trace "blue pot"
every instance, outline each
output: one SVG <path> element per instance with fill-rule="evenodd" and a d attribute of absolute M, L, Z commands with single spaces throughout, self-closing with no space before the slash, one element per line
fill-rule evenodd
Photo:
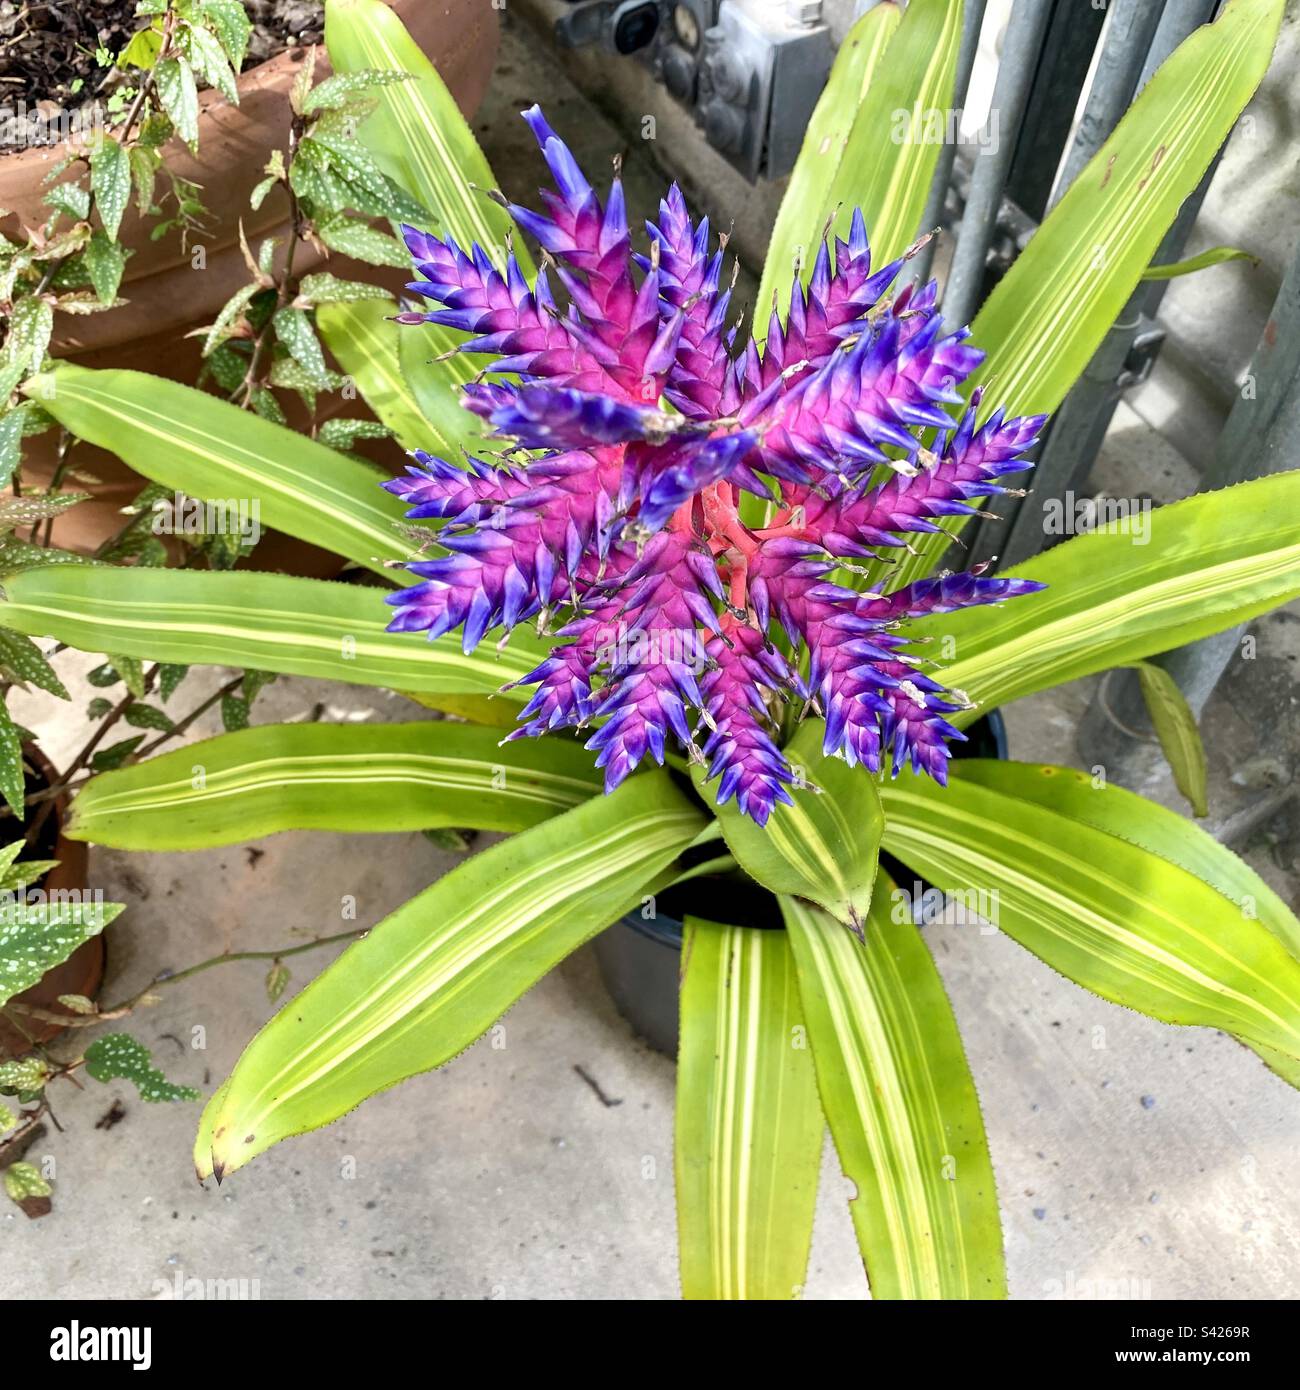
<path fill-rule="evenodd" d="M 662 895 L 653 903 L 632 911 L 595 938 L 595 950 L 602 978 L 619 1012 L 642 1038 L 657 1050 L 674 1058 L 677 1052 L 679 972 L 683 925 L 672 909 L 682 910 L 674 899 L 683 898 L 699 916 L 735 921 L 737 899 L 752 898 L 743 904 L 743 913 L 757 927 L 780 927 L 780 919 L 770 895 L 749 881 L 700 878 Z M 996 709 L 970 726 L 966 743 L 954 745 L 954 757 L 1008 758 L 1005 723 Z M 883 851 L 880 865 L 899 884 L 917 881 L 914 874 Z M 710 892 L 718 896 L 718 907 L 712 910 L 707 900 Z M 921 892 L 930 886 L 920 880 Z"/>

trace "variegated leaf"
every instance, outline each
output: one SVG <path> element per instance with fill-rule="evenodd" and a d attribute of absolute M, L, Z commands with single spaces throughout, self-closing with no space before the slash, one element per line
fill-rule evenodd
<path fill-rule="evenodd" d="M 1067 977 L 1109 1000 L 1169 1023 L 1219 1028 L 1251 1044 L 1300 1058 L 1300 961 L 1257 920 L 1251 919 L 1195 874 L 1129 840 L 1068 815 L 958 776 L 945 789 L 917 778 L 881 788 L 886 817 L 884 848 L 947 893 L 979 894 L 996 926 Z"/>
<path fill-rule="evenodd" d="M 794 953 L 823 1107 L 845 1172 L 858 1188 L 850 1207 L 874 1299 L 1005 1299 L 1006 1283 L 997 1195 L 979 1103 L 954 1016 L 928 949 L 911 917 L 890 911 L 892 885 L 882 877 L 861 942 L 821 909 L 791 897 L 780 900 Z"/>
<path fill-rule="evenodd" d="M 248 571 L 213 572 L 70 566 L 35 568 L 14 575 L 5 582 L 6 602 L 0 602 L 0 625 L 33 636 L 55 637 L 83 650 L 175 663 L 211 664 L 325 678 L 402 690 L 489 693 L 529 672 L 542 659 L 543 649 L 531 633 L 517 632 L 502 651 L 485 644 L 465 655 L 456 634 L 429 643 L 386 632 L 382 591 L 347 584 Z"/>
<path fill-rule="evenodd" d="M 66 835 L 121 849 L 181 850 L 244 842 L 289 829 L 371 832 L 417 830 L 448 826 L 517 832 L 599 795 L 602 780 L 590 754 L 574 741 L 559 737 L 501 744 L 499 730 L 431 720 L 412 724 L 311 724 L 265 725 L 213 738 L 93 779 L 77 796 Z"/>
<path fill-rule="evenodd" d="M 676 1197 L 682 1290 L 687 1299 L 789 1299 L 799 1297 L 806 1275 L 824 1127 L 787 933 L 687 919 L 683 946 L 675 1136 Z"/>
<path fill-rule="evenodd" d="M 579 945 L 621 915 L 703 829 L 707 819 L 661 772 L 632 777 L 609 797 L 594 800 L 474 856 L 381 922 L 303 990 L 254 1038 L 204 1113 L 194 1154 L 200 1177 L 229 1174 L 283 1139 L 330 1123 L 379 1090 L 450 1060 L 474 1041 L 530 986 Z"/>

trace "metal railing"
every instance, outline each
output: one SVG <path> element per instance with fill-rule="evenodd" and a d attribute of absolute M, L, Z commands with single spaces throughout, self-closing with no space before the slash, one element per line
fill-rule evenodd
<path fill-rule="evenodd" d="M 1112 0 L 1102 25 L 1094 7 L 1069 0 L 1015 0 L 1003 40 L 992 101 L 1003 135 L 998 149 L 955 164 L 951 146 L 943 151 L 924 226 L 938 225 L 956 197 L 955 243 L 943 298 L 945 319 L 968 323 L 1032 229 L 1058 201 L 1110 134 L 1154 71 L 1192 31 L 1214 18 L 1220 0 Z M 1148 373 L 1165 334 L 1154 318 L 1169 281 L 1140 284 L 1047 427 L 1027 497 L 1001 499 L 1000 517 L 974 528 L 960 564 L 989 560 L 1004 567 L 1028 559 L 1050 542 L 1043 519 L 1071 493 L 1083 494 L 1122 394 Z M 1287 275 L 1248 375 L 1251 390 L 1237 398 L 1200 487 L 1203 491 L 1294 466 L 1300 451 L 1300 253 Z M 1135 675 L 1124 669 L 1110 674 L 1077 734 L 1081 752 L 1120 773 L 1150 729 Z M 1157 659 L 1175 678 L 1198 717 L 1240 641 L 1238 630 L 1168 653 Z M 1218 155 L 1194 193 L 1188 198 L 1154 258 L 1158 264 L 1178 260 L 1217 168 Z M 969 0 L 959 58 L 955 102 L 965 101 L 986 6 L 983 0 Z M 1074 104 L 1087 86 L 1081 119 L 1073 122 Z M 928 276 L 931 249 L 916 266 Z"/>

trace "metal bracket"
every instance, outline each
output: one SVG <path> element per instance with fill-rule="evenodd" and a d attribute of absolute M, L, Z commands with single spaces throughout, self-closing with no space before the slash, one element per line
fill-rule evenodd
<path fill-rule="evenodd" d="M 1114 384 L 1121 390 L 1140 384 L 1149 377 L 1166 336 L 1166 330 L 1144 313 Z"/>
<path fill-rule="evenodd" d="M 676 100 L 689 109 L 711 145 L 750 181 L 783 176 L 791 170 L 835 53 L 829 29 L 821 20 L 822 0 L 580 0 L 554 23 L 556 45 L 572 49 L 593 44 L 643 63 Z"/>
<path fill-rule="evenodd" d="M 555 23 L 553 30 L 558 47 L 573 48 L 598 43 L 610 51 L 623 55 L 636 53 L 652 45 L 663 28 L 664 7 L 659 0 L 587 0 L 576 4 Z"/>

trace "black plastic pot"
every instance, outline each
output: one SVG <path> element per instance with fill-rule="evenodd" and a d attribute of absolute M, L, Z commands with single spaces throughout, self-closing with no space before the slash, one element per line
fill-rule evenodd
<path fill-rule="evenodd" d="M 696 879 L 660 894 L 653 902 L 628 914 L 595 938 L 595 950 L 602 978 L 619 1012 L 647 1043 L 668 1056 L 676 1056 L 678 1036 L 678 999 L 683 916 L 688 912 L 698 917 L 779 930 L 782 925 L 773 897 L 742 874 Z M 953 758 L 1008 758 L 1005 723 L 996 709 L 969 726 L 967 742 L 953 745 Z M 880 865 L 896 881 L 910 890 L 915 883 L 922 894 L 930 885 L 882 851 Z"/>

